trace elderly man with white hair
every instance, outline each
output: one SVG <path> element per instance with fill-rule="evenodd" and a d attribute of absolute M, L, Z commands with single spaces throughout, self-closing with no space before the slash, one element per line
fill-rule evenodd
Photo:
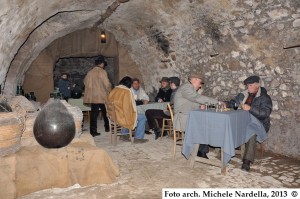
<path fill-rule="evenodd" d="M 186 83 L 180 86 L 177 91 L 174 98 L 174 127 L 176 130 L 185 131 L 187 119 L 189 112 L 193 110 L 199 109 L 200 105 L 207 104 L 214 104 L 218 103 L 218 100 L 199 94 L 197 91 L 201 88 L 202 84 L 204 84 L 202 76 L 199 74 L 190 74 L 188 78 L 188 83 Z M 208 145 L 201 144 L 198 151 L 197 156 L 204 158 L 208 158 L 206 154 L 208 153 L 209 149 Z"/>
<path fill-rule="evenodd" d="M 263 87 L 261 87 L 259 82 L 260 78 L 254 75 L 249 77 L 244 80 L 244 85 L 248 86 L 246 90 L 240 93 L 234 99 L 229 102 L 229 106 L 232 107 L 237 106 L 241 106 L 243 110 L 247 111 L 259 120 L 262 124 L 268 133 L 270 126 L 270 115 L 272 111 L 272 102 L 270 97 L 267 93 L 267 90 Z M 241 169 L 246 171 L 250 171 L 250 163 L 253 163 L 255 158 L 256 144 L 256 134 L 250 138 L 250 140 L 246 143 L 245 152 L 243 158 L 243 163 Z"/>

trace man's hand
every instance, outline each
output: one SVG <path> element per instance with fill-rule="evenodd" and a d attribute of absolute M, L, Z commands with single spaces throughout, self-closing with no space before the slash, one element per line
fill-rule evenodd
<path fill-rule="evenodd" d="M 158 100 L 159 104 L 161 102 L 163 102 L 163 100 L 159 98 Z"/>
<path fill-rule="evenodd" d="M 201 104 L 199 108 L 202 110 L 205 110 L 206 109 L 206 105 Z"/>
<path fill-rule="evenodd" d="M 251 108 L 248 104 L 243 104 L 242 107 L 243 110 L 249 111 Z"/>
<path fill-rule="evenodd" d="M 219 100 L 219 104 L 221 108 L 225 109 L 227 106 L 226 102 L 220 101 Z"/>
<path fill-rule="evenodd" d="M 150 102 L 147 100 L 143 100 L 144 105 L 145 104 L 148 104 Z"/>

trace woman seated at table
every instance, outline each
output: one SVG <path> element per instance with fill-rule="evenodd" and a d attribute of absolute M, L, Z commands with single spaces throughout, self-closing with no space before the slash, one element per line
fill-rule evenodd
<path fill-rule="evenodd" d="M 170 118 L 170 114 L 168 110 L 150 109 L 148 109 L 145 113 L 146 115 L 149 127 L 149 129 L 153 129 L 155 133 L 155 139 L 158 139 L 161 135 L 162 132 L 161 131 L 162 126 L 163 118 Z M 179 87 L 180 83 L 180 79 L 177 77 L 170 77 L 169 79 L 170 87 L 172 90 L 171 98 L 170 103 L 173 107 L 174 100 L 174 97 L 178 87 Z"/>

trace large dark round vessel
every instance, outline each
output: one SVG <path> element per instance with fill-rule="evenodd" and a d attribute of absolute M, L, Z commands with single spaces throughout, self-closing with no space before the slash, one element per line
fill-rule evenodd
<path fill-rule="evenodd" d="M 75 89 L 71 91 L 71 96 L 73 99 L 77 99 L 81 98 L 82 94 L 82 91 L 79 89 Z"/>
<path fill-rule="evenodd" d="M 34 133 L 34 136 L 38 143 L 44 147 L 49 148 L 58 148 L 66 146 L 72 141 L 75 135 L 75 123 L 72 115 L 68 111 L 66 107 L 62 104 L 60 100 L 55 100 L 43 108 L 36 118 L 33 129 Z"/>

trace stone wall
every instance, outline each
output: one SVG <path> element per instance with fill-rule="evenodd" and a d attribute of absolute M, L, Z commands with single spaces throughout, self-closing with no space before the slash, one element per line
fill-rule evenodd
<path fill-rule="evenodd" d="M 145 88 L 149 92 L 155 91 L 159 77 L 164 76 L 179 75 L 184 82 L 189 72 L 199 72 L 204 74 L 206 83 L 204 94 L 222 99 L 230 99 L 245 88 L 242 82 L 247 76 L 255 74 L 260 76 L 262 80 L 262 86 L 266 87 L 273 101 L 272 125 L 267 143 L 267 149 L 283 154 L 299 158 L 300 148 L 299 144 L 300 136 L 297 130 L 299 126 L 299 86 L 300 80 L 299 71 L 300 51 L 296 46 L 300 44 L 299 37 L 300 5 L 299 1 L 280 1 L 276 0 L 262 1 L 251 0 L 247 1 L 194 1 L 190 0 L 189 3 L 183 4 L 178 1 L 166 1 L 153 5 L 151 9 L 142 14 L 137 11 L 138 18 L 133 14 L 126 17 L 143 27 L 133 35 L 129 30 L 133 27 L 122 26 L 125 30 L 114 32 L 117 39 L 126 46 L 126 40 L 132 40 L 129 47 L 136 62 L 141 65 L 146 66 L 152 62 L 144 71 L 144 78 L 148 83 Z M 133 2 L 122 7 L 130 10 L 134 8 Z M 119 24 L 111 19 L 111 27 Z M 147 16 L 152 16 L 150 20 Z"/>
<path fill-rule="evenodd" d="M 126 3 L 121 4 L 99 27 L 112 33 L 120 45 L 129 52 L 133 61 L 140 69 L 146 91 L 152 95 L 156 93 L 161 77 L 178 75 L 184 82 L 190 72 L 200 72 L 204 74 L 206 83 L 204 94 L 222 99 L 229 99 L 245 88 L 241 82 L 248 76 L 254 74 L 259 75 L 262 80 L 262 86 L 266 87 L 273 101 L 272 125 L 267 143 L 267 149 L 282 154 L 299 158 L 300 149 L 299 144 L 300 136 L 297 132 L 299 124 L 299 95 L 300 73 L 299 69 L 300 53 L 299 49 L 300 41 L 300 2 L 293 0 L 188 0 L 184 1 L 176 0 L 153 0 L 149 1 L 139 0 L 131 0 Z M 35 13 L 26 7 L 37 8 L 44 1 L 33 0 L 28 3 L 16 6 L 11 3 L 6 3 L 1 9 L 7 13 L 0 24 L 0 32 L 4 39 L 0 43 L 2 63 L 0 73 L 0 82 L 6 81 L 4 92 L 15 92 L 15 82 L 21 80 L 25 72 L 31 63 L 43 49 L 56 39 L 73 31 L 92 26 L 100 16 L 114 1 L 110 0 L 86 1 L 51 1 L 50 6 Z M 19 18 L 12 14 L 20 12 Z M 75 12 L 64 12 L 71 9 Z M 121 73 L 128 71 L 123 68 Z"/>

